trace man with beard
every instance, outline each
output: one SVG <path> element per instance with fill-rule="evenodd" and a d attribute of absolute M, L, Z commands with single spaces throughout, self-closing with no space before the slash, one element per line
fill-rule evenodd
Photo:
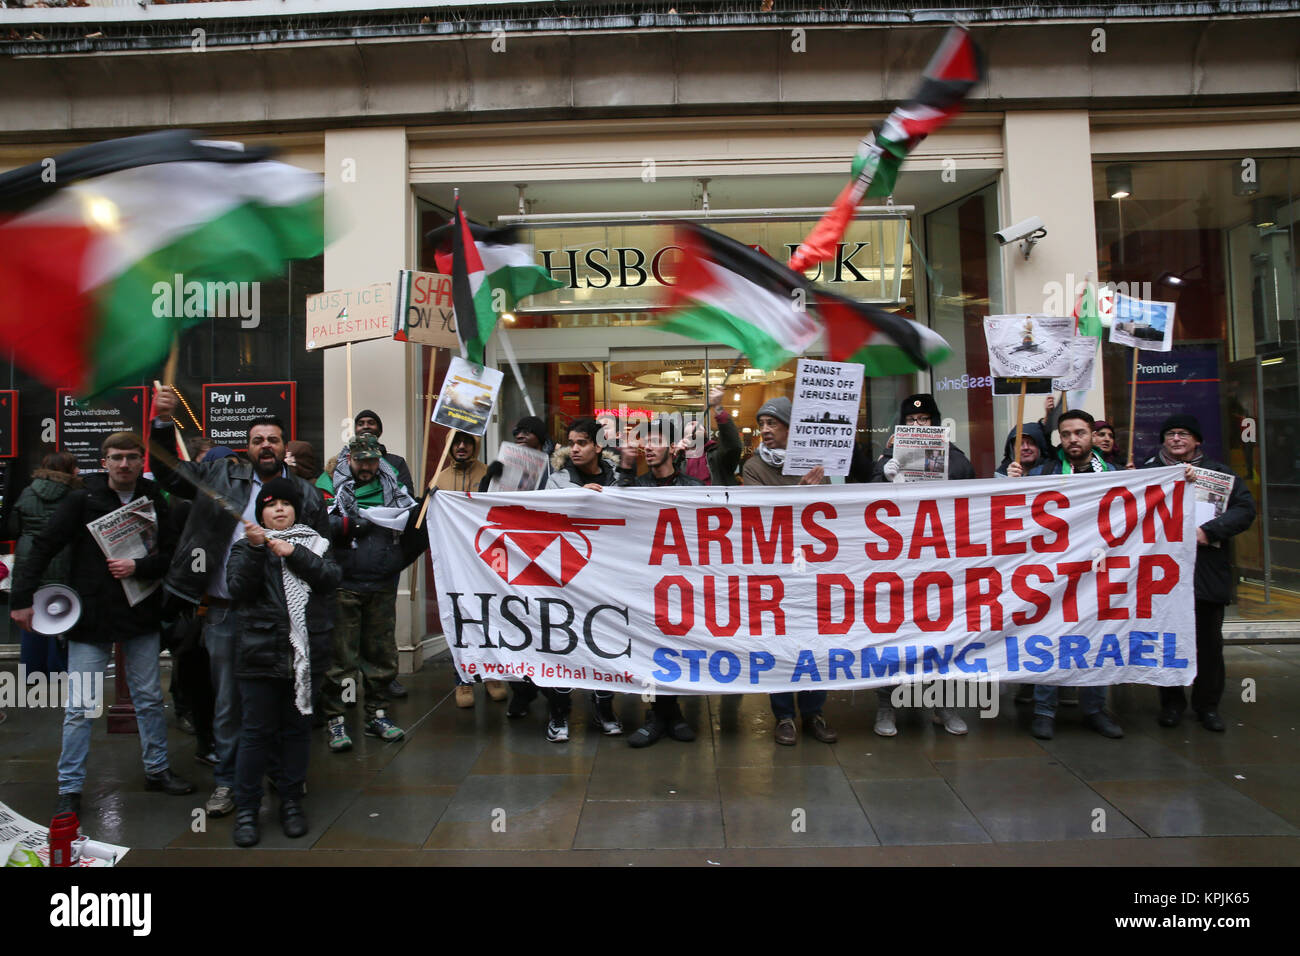
<path fill-rule="evenodd" d="M 282 421 L 273 416 L 255 419 L 248 428 L 246 460 L 232 457 L 182 463 L 174 471 L 169 457 L 154 455 L 151 462 L 157 480 L 169 493 L 195 501 L 163 583 L 170 602 L 179 602 L 179 613 L 194 613 L 201 603 L 206 609 L 203 641 L 209 653 L 215 699 L 213 733 L 218 764 L 214 769 L 214 789 L 204 808 L 210 816 L 219 817 L 233 812 L 236 756 L 241 720 L 234 656 L 237 620 L 227 588 L 226 567 L 232 546 L 244 536 L 245 524 L 256 519 L 256 497 L 265 482 L 283 476 L 298 484 L 304 509 L 299 521 L 328 539 L 330 530 L 323 502 L 309 483 L 290 473 L 283 462 L 286 448 Z M 164 450 L 176 447 L 172 416 L 177 403 L 174 391 L 166 387 L 155 390 L 151 440 Z M 224 509 L 206 493 L 197 493 L 196 483 L 220 496 L 227 505 Z M 242 512 L 242 521 L 226 509 Z M 329 612 L 332 624 L 333 607 L 330 601 Z"/>
<path fill-rule="evenodd" d="M 1093 417 L 1083 410 L 1069 410 L 1058 418 L 1058 430 L 1062 444 L 1057 454 L 1027 471 L 1019 462 L 1010 462 L 1006 474 L 1013 479 L 1028 475 L 1073 475 L 1096 474 L 1117 470 L 1094 450 L 1092 429 Z M 1080 686 L 1078 701 L 1085 725 L 1103 736 L 1115 739 L 1123 737 L 1123 729 L 1104 710 L 1107 686 Z M 1059 689 L 1056 685 L 1039 684 L 1034 686 L 1034 714 L 1031 724 L 1031 733 L 1038 739 L 1052 739 L 1059 700 Z"/>

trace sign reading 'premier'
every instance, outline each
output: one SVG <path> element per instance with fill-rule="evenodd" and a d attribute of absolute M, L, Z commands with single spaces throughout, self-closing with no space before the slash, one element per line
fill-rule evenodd
<path fill-rule="evenodd" d="M 443 630 L 463 676 L 529 679 L 543 685 L 687 693 L 773 692 L 825 688 L 862 688 L 938 678 L 1009 680 L 1053 684 L 1096 685 L 1127 682 L 1185 686 L 1196 675 L 1193 575 L 1196 548 L 1193 500 L 1180 467 L 1084 476 L 945 482 L 912 485 L 572 490 L 516 495 L 439 493 L 429 529 Z"/>

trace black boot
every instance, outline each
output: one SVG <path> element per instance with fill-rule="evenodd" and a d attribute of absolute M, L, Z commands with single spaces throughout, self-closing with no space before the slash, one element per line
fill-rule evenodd
<path fill-rule="evenodd" d="M 168 768 L 154 774 L 146 774 L 146 790 L 161 791 L 171 795 L 184 795 L 192 793 L 194 789 L 193 785 L 176 775 Z"/>
<path fill-rule="evenodd" d="M 233 842 L 240 847 L 250 847 L 256 845 L 260 839 L 258 816 L 258 809 L 237 809 L 235 825 L 233 832 Z"/>
<path fill-rule="evenodd" d="M 304 836 L 308 831 L 308 825 L 306 816 L 300 800 L 286 800 L 281 804 L 280 815 L 283 833 L 290 838 L 298 838 Z"/>

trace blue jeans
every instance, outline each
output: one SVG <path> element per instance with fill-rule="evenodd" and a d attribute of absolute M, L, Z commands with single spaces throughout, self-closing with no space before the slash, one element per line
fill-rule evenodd
<path fill-rule="evenodd" d="M 1058 707 L 1059 691 L 1058 685 L 1034 685 L 1034 715 L 1054 718 Z M 1079 686 L 1079 705 L 1081 714 L 1087 716 L 1101 712 L 1104 707 L 1108 686 Z"/>
<path fill-rule="evenodd" d="M 105 670 L 112 656 L 112 645 L 69 641 L 69 687 L 63 727 L 62 749 L 58 764 L 59 793 L 81 793 L 85 781 L 85 769 L 94 718 L 104 707 L 102 688 Z M 159 666 L 160 634 L 154 633 L 121 641 L 126 679 L 136 712 L 145 772 L 151 775 L 168 769 L 167 735 Z M 100 682 L 101 693 L 96 693 L 96 676 Z"/>
<path fill-rule="evenodd" d="M 828 695 L 827 691 L 799 691 L 798 696 L 799 710 L 803 717 L 808 718 L 820 714 Z M 795 718 L 795 694 L 791 692 L 783 693 L 770 695 L 771 708 L 778 721 L 789 718 Z"/>
<path fill-rule="evenodd" d="M 203 641 L 209 655 L 214 698 L 213 737 L 218 763 L 214 770 L 214 782 L 217 787 L 234 787 L 236 778 L 236 760 L 241 727 L 241 717 L 239 687 L 235 675 L 235 646 L 238 627 L 238 614 L 232 607 L 210 607 L 204 620 Z"/>

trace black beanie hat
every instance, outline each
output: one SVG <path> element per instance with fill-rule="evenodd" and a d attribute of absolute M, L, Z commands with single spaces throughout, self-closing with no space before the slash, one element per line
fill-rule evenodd
<path fill-rule="evenodd" d="M 297 485 L 292 479 L 280 476 L 264 483 L 257 496 L 255 504 L 257 523 L 262 524 L 262 516 L 264 507 L 273 501 L 279 499 L 287 501 L 293 505 L 295 514 L 295 522 L 300 522 L 302 513 L 301 495 Z"/>
<path fill-rule="evenodd" d="M 522 432 L 530 433 L 536 436 L 541 447 L 545 446 L 547 439 L 544 423 L 540 418 L 533 416 L 525 416 L 516 423 L 512 432 L 512 437 Z"/>
<path fill-rule="evenodd" d="M 1193 434 L 1198 442 L 1203 442 L 1203 435 L 1198 421 L 1195 416 L 1185 413 L 1179 413 L 1170 416 L 1163 422 L 1160 428 L 1160 440 L 1163 444 L 1166 432 L 1175 429 L 1183 429 Z"/>
<path fill-rule="evenodd" d="M 900 406 L 899 423 L 904 422 L 909 414 L 925 413 L 930 415 L 931 425 L 939 425 L 941 416 L 939 409 L 932 395 L 928 393 L 919 393 L 907 397 Z"/>
<path fill-rule="evenodd" d="M 378 414 L 372 410 L 368 409 L 363 409 L 354 416 L 354 430 L 357 422 L 363 417 L 369 417 L 374 419 L 380 427 L 376 437 L 382 436 L 383 428 L 382 420 Z"/>

